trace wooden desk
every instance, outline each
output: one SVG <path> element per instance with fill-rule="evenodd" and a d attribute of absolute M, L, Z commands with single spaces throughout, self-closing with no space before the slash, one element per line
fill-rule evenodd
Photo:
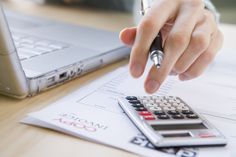
<path fill-rule="evenodd" d="M 36 111 L 49 105 L 53 102 L 66 95 L 96 79 L 96 77 L 101 76 L 110 71 L 118 67 L 127 63 L 127 61 L 123 61 L 118 63 L 113 64 L 102 69 L 72 81 L 66 84 L 34 97 L 23 100 L 17 100 L 2 96 L 0 96 L 0 157 L 32 157 L 55 156 L 59 157 L 72 156 L 126 156 L 130 157 L 135 155 L 117 149 L 86 141 L 46 129 L 39 128 L 20 124 L 19 121 L 28 113 Z M 33 4 L 33 3 L 21 0 L 13 0 L 5 2 L 7 7 L 13 10 L 37 16 L 42 16 L 67 22 L 72 23 L 95 27 L 103 29 L 118 31 L 125 27 L 133 25 L 132 20 L 132 16 L 129 14 L 113 12 L 109 12 L 80 8 L 73 8 L 58 6 L 42 6 Z M 236 27 L 228 25 L 222 25 L 226 40 L 226 46 L 234 47 L 236 50 L 236 46 L 232 42 L 236 40 Z"/>

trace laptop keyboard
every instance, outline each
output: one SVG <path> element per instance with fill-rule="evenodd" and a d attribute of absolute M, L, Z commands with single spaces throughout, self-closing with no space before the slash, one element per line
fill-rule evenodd
<path fill-rule="evenodd" d="M 32 57 L 36 57 L 40 55 L 45 55 L 45 54 L 68 48 L 68 46 L 67 44 L 55 41 L 42 39 L 35 37 L 21 34 L 15 33 L 13 33 L 12 36 L 18 53 L 20 60 L 24 60 L 32 58 Z"/>

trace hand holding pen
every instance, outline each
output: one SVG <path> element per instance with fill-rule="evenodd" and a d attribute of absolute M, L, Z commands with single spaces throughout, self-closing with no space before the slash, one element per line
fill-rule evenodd
<path fill-rule="evenodd" d="M 219 30 L 213 13 L 206 9 L 203 0 L 153 0 L 143 0 L 143 4 L 151 2 L 151 6 L 148 9 L 137 27 L 123 29 L 120 35 L 121 40 L 126 44 L 132 46 L 132 49 L 130 59 L 130 72 L 133 77 L 138 78 L 143 74 L 150 52 L 150 48 L 160 31 L 164 40 L 163 45 L 163 52 L 164 50 L 163 60 L 159 69 L 154 65 L 150 70 L 145 81 L 145 90 L 149 93 L 153 93 L 158 90 L 169 74 L 178 75 L 180 80 L 189 80 L 201 75 L 206 68 L 211 62 L 222 46 L 223 38 L 222 34 Z M 173 26 L 166 25 L 166 23 L 171 23 Z"/>

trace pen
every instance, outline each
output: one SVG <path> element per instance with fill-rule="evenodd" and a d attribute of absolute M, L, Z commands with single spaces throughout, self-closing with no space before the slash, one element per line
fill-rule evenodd
<path fill-rule="evenodd" d="M 162 42 L 163 42 L 161 33 L 159 31 L 159 33 L 152 43 L 149 51 L 150 58 L 154 63 L 154 65 L 158 68 L 160 68 L 162 61 L 164 57 Z M 147 11 L 147 10 L 151 8 L 151 4 L 153 0 L 141 0 L 141 14 L 144 16 Z"/>

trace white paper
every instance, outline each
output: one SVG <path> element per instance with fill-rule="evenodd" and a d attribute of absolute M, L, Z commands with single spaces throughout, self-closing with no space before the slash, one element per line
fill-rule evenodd
<path fill-rule="evenodd" d="M 209 156 L 220 157 L 224 156 L 225 157 L 230 156 L 229 146 L 227 147 L 200 148 L 166 149 L 155 150 L 152 146 L 130 121 L 118 105 L 116 98 L 123 95 L 141 95 L 146 94 L 143 89 L 144 77 L 138 80 L 134 80 L 129 75 L 127 67 L 123 67 L 99 79 L 56 102 L 43 110 L 30 114 L 22 121 L 25 123 L 36 125 L 56 130 L 78 137 L 119 148 L 144 156 L 172 156 L 174 155 L 184 157 Z M 156 94 L 163 95 L 168 94 L 168 92 L 176 86 L 176 78 L 170 77 L 161 88 L 161 90 Z"/>

